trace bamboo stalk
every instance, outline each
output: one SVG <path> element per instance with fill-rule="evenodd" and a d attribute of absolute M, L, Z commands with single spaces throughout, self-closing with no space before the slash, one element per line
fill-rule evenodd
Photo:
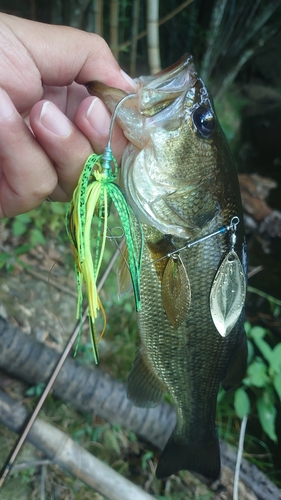
<path fill-rule="evenodd" d="M 130 73 L 131 77 L 135 77 L 136 73 L 136 63 L 137 53 L 138 31 L 139 22 L 140 4 L 140 0 L 136 0 L 133 2 L 132 9 L 132 28 L 131 45 L 132 43 L 130 54 Z"/>
<path fill-rule="evenodd" d="M 109 21 L 110 29 L 110 47 L 113 54 L 116 60 L 118 61 L 119 48 L 118 45 L 118 38 L 119 16 L 118 17 L 119 10 L 119 1 L 117 0 L 111 0 L 110 5 L 110 17 Z"/>
<path fill-rule="evenodd" d="M 103 1 L 101 0 L 94 0 L 94 8 L 95 28 L 95 33 L 101 36 L 103 36 Z"/>
<path fill-rule="evenodd" d="M 148 61 L 151 74 L 155 74 L 161 70 L 161 68 L 159 42 L 159 0 L 147 0 L 147 35 L 148 57 Z"/>

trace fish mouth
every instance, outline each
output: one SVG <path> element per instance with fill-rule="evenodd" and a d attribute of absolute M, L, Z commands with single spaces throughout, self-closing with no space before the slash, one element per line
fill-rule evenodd
<path fill-rule="evenodd" d="M 189 73 L 194 75 L 197 79 L 197 75 L 194 64 L 193 57 L 191 54 L 184 54 L 179 60 L 163 70 L 162 70 L 154 75 L 148 76 L 143 76 L 139 77 L 139 81 L 143 82 L 144 85 L 148 88 L 159 88 L 163 84 L 167 85 L 167 80 L 173 80 L 178 77 L 179 73 L 188 71 Z"/>
<path fill-rule="evenodd" d="M 136 92 L 139 96 L 139 110 L 142 115 L 147 116 L 152 116 L 158 113 L 164 109 L 178 97 L 194 86 L 198 78 L 195 68 L 192 55 L 186 54 L 175 63 L 166 69 L 152 76 L 141 76 L 138 80 L 138 87 Z"/>

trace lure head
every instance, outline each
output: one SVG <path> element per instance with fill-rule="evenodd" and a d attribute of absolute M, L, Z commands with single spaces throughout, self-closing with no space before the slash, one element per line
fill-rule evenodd
<path fill-rule="evenodd" d="M 140 77 L 137 81 L 136 96 L 123 103 L 118 112 L 117 120 L 129 142 L 122 159 L 121 182 L 128 199 L 140 221 L 157 228 L 163 233 L 186 238 L 193 237 L 229 204 L 233 195 L 233 187 L 236 197 L 239 192 L 236 171 L 224 136 L 218 123 L 211 98 L 204 84 L 197 74 L 191 55 L 185 55 L 178 62 L 167 69 L 153 76 Z M 86 86 L 90 93 L 99 96 L 111 111 L 125 94 L 122 90 L 107 87 L 99 83 L 91 83 Z M 222 216 L 219 223 L 226 219 Z"/>

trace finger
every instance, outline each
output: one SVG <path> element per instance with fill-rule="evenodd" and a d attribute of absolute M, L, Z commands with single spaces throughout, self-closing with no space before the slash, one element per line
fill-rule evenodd
<path fill-rule="evenodd" d="M 65 112 L 68 117 L 73 121 L 78 107 L 85 98 L 89 96 L 89 94 L 86 88 L 82 85 L 80 85 L 75 82 L 73 82 L 73 84 L 67 87 L 68 98 L 67 101 L 67 107 Z"/>
<path fill-rule="evenodd" d="M 53 102 L 71 121 L 73 121 L 77 108 L 84 99 L 89 96 L 88 92 L 84 86 L 74 82 L 69 86 L 60 87 L 54 86 L 44 86 L 43 98 L 39 100 L 45 100 Z"/>
<path fill-rule="evenodd" d="M 4 90 L 0 88 L 0 203 L 0 217 L 10 217 L 25 212 L 29 211 L 39 205 L 54 189 L 57 183 L 57 175 L 52 163 L 44 151 L 40 146 L 23 120 L 16 110 L 11 100 Z"/>
<path fill-rule="evenodd" d="M 124 90 L 130 90 L 135 87 L 134 82 L 120 68 L 105 41 L 98 35 L 67 27 L 43 24 L 2 14 L 5 23 L 21 42 L 39 70 L 39 76 L 44 84 L 58 86 L 71 84 L 74 80 L 79 83 L 84 84 L 92 80 L 99 80 L 109 85 L 113 85 Z"/>
<path fill-rule="evenodd" d="M 95 152 L 101 154 L 108 142 L 109 134 L 109 129 L 111 121 L 111 115 L 101 100 L 95 97 L 89 97 L 84 99 L 78 108 L 75 116 L 74 121 L 77 126 L 81 131 L 89 140 Z M 115 158 L 120 163 L 123 152 L 127 142 L 120 128 L 115 123 L 113 131 L 113 135 L 111 143 L 111 147 Z"/>
<path fill-rule="evenodd" d="M 66 114 L 65 112 L 67 105 L 68 94 L 67 87 L 65 86 L 61 87 L 51 86 L 44 86 L 44 90 L 42 99 L 39 100 L 50 101 L 56 106 L 56 107 Z"/>
<path fill-rule="evenodd" d="M 92 145 L 85 135 L 50 101 L 41 101 L 35 104 L 30 113 L 30 124 L 38 142 L 53 162 L 57 173 L 58 180 L 58 184 L 50 196 L 53 201 L 68 201 L 71 197 L 72 193 L 76 186 L 84 164 L 89 155 L 93 153 Z M 108 123 L 111 118 L 108 117 Z"/>

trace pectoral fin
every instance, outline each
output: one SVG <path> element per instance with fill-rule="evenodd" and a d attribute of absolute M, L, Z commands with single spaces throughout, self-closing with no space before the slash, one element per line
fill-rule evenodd
<path fill-rule="evenodd" d="M 141 348 L 137 353 L 137 354 L 127 381 L 127 396 L 137 407 L 153 407 L 160 403 L 161 400 L 166 389 L 152 370 L 144 352 Z"/>

